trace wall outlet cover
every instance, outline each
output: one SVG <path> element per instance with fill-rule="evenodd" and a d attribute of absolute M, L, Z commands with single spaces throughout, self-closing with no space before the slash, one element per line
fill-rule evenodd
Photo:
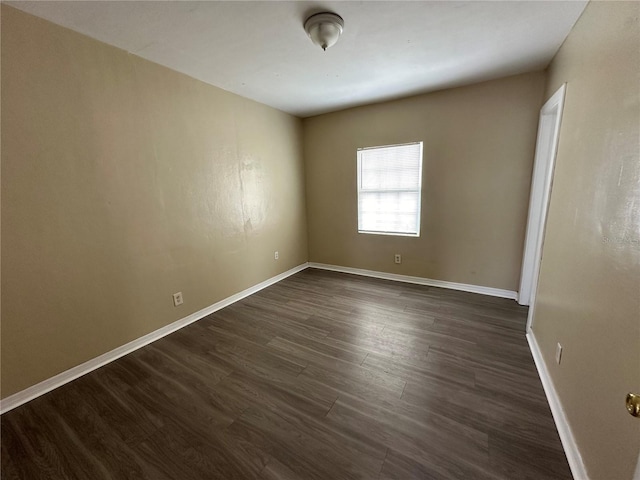
<path fill-rule="evenodd" d="M 177 292 L 172 295 L 173 297 L 173 302 L 176 307 L 183 304 L 183 297 L 182 292 Z"/>
<path fill-rule="evenodd" d="M 561 344 L 559 343 L 557 343 L 556 354 L 556 360 L 557 364 L 559 364 L 561 363 L 562 351 L 563 348 Z"/>

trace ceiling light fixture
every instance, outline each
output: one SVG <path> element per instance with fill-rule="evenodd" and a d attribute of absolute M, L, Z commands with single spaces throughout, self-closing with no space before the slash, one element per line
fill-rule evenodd
<path fill-rule="evenodd" d="M 325 50 L 335 44 L 343 31 L 344 23 L 343 19 L 337 14 L 329 12 L 321 12 L 308 17 L 304 23 L 304 29 L 313 42 Z"/>

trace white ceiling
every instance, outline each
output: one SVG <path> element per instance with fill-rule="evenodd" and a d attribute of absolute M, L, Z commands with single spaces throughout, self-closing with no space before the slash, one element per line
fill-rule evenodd
<path fill-rule="evenodd" d="M 587 1 L 442 1 L 318 1 L 305 2 L 269 1 L 140 1 L 32 1 L 6 2 L 15 7 L 229 91 L 302 117 L 369 103 L 541 69 L 547 65 L 586 6 Z M 345 20 L 344 33 L 336 45 L 324 52 L 307 38 L 302 25 L 307 16 L 322 11 L 335 11 Z"/>

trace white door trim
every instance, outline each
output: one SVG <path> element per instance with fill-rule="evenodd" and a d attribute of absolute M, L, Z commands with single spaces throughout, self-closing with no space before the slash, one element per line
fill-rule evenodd
<path fill-rule="evenodd" d="M 542 251 L 545 227 L 559 137 L 560 128 L 566 88 L 564 83 L 541 108 L 532 181 L 528 219 L 520 287 L 518 297 L 518 302 L 523 305 L 530 305 L 527 327 L 527 332 L 531 327 L 534 303 L 537 287 Z"/>

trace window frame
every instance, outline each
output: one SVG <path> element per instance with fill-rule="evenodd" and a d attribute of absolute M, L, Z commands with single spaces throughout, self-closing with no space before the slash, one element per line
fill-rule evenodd
<path fill-rule="evenodd" d="M 404 143 L 357 148 L 357 170 L 356 174 L 357 190 L 357 230 L 358 234 L 382 235 L 391 236 L 413 237 L 416 238 L 420 237 L 421 231 L 422 178 L 423 176 L 424 150 L 423 141 L 405 142 Z M 417 189 L 365 189 L 361 188 L 362 166 L 362 152 L 372 150 L 395 147 L 407 146 L 409 145 L 419 145 L 419 162 L 418 185 Z M 360 204 L 361 192 L 377 192 L 381 193 L 388 192 L 418 192 L 417 215 L 417 229 L 416 233 L 410 232 L 378 231 L 376 230 L 360 230 Z"/>

